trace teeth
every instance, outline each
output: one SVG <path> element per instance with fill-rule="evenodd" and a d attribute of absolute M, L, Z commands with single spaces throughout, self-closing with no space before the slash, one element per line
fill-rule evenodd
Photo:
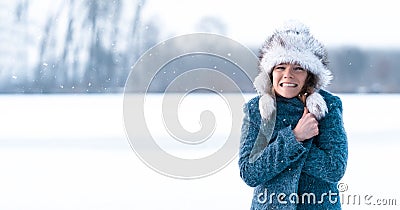
<path fill-rule="evenodd" d="M 281 86 L 284 87 L 296 87 L 297 85 L 298 84 L 288 83 L 282 83 Z"/>

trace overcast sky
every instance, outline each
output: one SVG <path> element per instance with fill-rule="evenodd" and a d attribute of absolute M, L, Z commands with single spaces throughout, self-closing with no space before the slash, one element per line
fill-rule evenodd
<path fill-rule="evenodd" d="M 366 47 L 385 48 L 389 47 L 400 48 L 400 28 L 397 22 L 400 18 L 400 14 L 396 1 L 387 0 L 371 1 L 361 1 L 343 0 L 327 1 L 305 0 L 276 0 L 272 1 L 268 0 L 196 0 L 148 0 L 145 6 L 144 17 L 154 19 L 163 29 L 162 39 L 177 35 L 199 31 L 198 22 L 204 17 L 215 17 L 222 23 L 227 24 L 226 35 L 235 40 L 247 45 L 259 45 L 273 32 L 274 28 L 288 19 L 298 19 L 309 26 L 312 34 L 327 46 L 355 45 L 362 48 Z"/>

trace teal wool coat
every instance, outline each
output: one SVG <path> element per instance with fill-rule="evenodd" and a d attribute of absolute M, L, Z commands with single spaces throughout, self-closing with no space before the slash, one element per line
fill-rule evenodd
<path fill-rule="evenodd" d="M 271 140 L 255 161 L 249 161 L 250 154 L 259 133 L 263 136 L 262 122 L 258 104 L 259 96 L 252 99 L 245 104 L 239 155 L 240 176 L 246 184 L 254 188 L 254 192 L 251 206 L 251 210 L 272 209 L 303 209 L 308 210 L 319 209 L 328 210 L 341 208 L 337 185 L 345 173 L 347 163 L 348 151 L 347 138 L 342 119 L 342 103 L 340 98 L 324 90 L 319 90 L 328 107 L 328 113 L 319 122 L 319 135 L 302 142 L 297 141 L 292 131 L 303 114 L 304 106 L 298 98 L 289 99 L 277 96 L 276 100 L 277 106 L 276 122 Z"/>

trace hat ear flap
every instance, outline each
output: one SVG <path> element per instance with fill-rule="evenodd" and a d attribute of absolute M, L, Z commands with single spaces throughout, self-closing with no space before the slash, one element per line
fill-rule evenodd
<path fill-rule="evenodd" d="M 257 91 L 261 96 L 259 100 L 259 107 L 260 113 L 262 118 L 266 120 L 270 119 L 272 114 L 276 109 L 275 101 L 275 97 L 274 93 L 272 89 L 272 84 L 270 80 L 269 76 L 265 71 L 261 71 L 254 81 L 254 85 Z"/>
<path fill-rule="evenodd" d="M 268 120 L 271 118 L 272 114 L 275 110 L 276 109 L 275 105 L 275 101 L 274 98 L 267 94 L 263 95 L 262 95 L 259 100 L 259 106 L 260 114 L 263 119 Z"/>
<path fill-rule="evenodd" d="M 328 111 L 328 109 L 325 101 L 321 95 L 317 92 L 314 92 L 307 97 L 306 101 L 306 105 L 310 113 L 314 114 L 314 115 L 318 121 L 319 120 L 322 119 Z"/>
<path fill-rule="evenodd" d="M 254 86 L 259 95 L 268 94 L 268 88 L 270 88 L 272 86 L 270 82 L 269 78 L 266 72 L 265 71 L 261 71 L 256 77 L 254 81 Z"/>

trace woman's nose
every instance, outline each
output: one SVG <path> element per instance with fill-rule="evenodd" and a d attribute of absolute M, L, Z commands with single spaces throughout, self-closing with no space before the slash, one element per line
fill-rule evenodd
<path fill-rule="evenodd" d="M 293 78 L 293 76 L 292 72 L 291 67 L 287 67 L 284 71 L 283 73 L 283 77 L 286 78 Z"/>

